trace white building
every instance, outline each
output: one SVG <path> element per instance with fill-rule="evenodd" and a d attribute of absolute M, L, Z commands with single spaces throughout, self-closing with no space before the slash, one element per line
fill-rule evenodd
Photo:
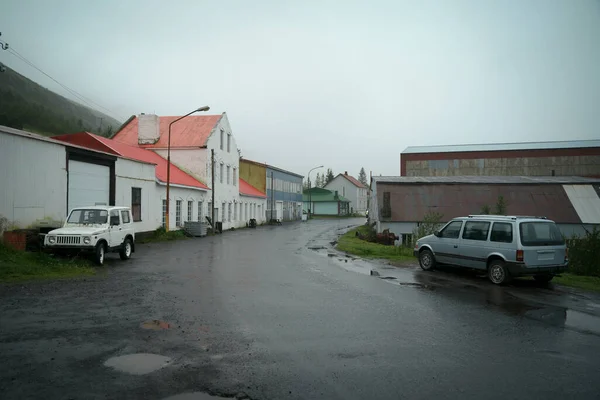
<path fill-rule="evenodd" d="M 133 188 L 140 188 L 147 199 L 156 196 L 155 189 L 154 164 L 131 159 L 38 135 L 6 127 L 0 125 L 0 215 L 8 220 L 9 226 L 15 228 L 41 227 L 53 228 L 62 224 L 71 208 L 89 205 L 130 205 L 130 198 Z M 143 214 L 143 220 L 136 222 L 136 230 L 141 232 L 154 229 L 158 226 L 149 214 Z"/>
<path fill-rule="evenodd" d="M 223 230 L 245 226 L 250 218 L 256 218 L 258 223 L 264 222 L 264 212 L 267 201 L 257 197 L 251 201 L 240 196 L 239 167 L 239 152 L 226 113 L 219 115 L 192 115 L 178 121 L 171 126 L 171 162 L 203 184 L 214 191 L 214 209 L 216 221 L 223 222 Z M 156 115 L 141 114 L 130 118 L 113 137 L 113 141 L 153 151 L 164 158 L 167 158 L 168 136 L 169 124 L 180 117 L 174 116 L 160 117 Z M 211 216 L 212 202 L 212 192 L 205 203 L 207 203 L 207 215 Z M 250 210 L 261 208 L 261 215 L 245 211 L 247 203 Z"/>
<path fill-rule="evenodd" d="M 333 192 L 337 191 L 337 192 L 350 201 L 350 213 L 356 213 L 362 215 L 366 214 L 368 207 L 368 188 L 355 178 L 349 175 L 348 175 L 347 171 L 342 174 L 338 174 L 332 181 L 327 184 L 324 188 Z"/>

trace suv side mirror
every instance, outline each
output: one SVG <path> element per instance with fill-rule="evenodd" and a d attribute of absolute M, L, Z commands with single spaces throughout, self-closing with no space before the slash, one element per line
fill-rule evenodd
<path fill-rule="evenodd" d="M 433 232 L 434 236 L 439 237 L 440 237 L 440 232 L 441 231 L 437 230 Z"/>
<path fill-rule="evenodd" d="M 110 225 L 113 226 L 118 226 L 120 223 L 118 214 L 117 216 L 111 216 L 110 219 Z"/>

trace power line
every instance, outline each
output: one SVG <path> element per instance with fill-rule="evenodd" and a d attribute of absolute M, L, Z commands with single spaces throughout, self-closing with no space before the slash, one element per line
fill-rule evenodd
<path fill-rule="evenodd" d="M 8 49 L 8 52 L 38 71 L 59 85 L 64 89 L 70 94 L 80 101 L 84 103 L 92 109 L 96 108 L 100 108 L 105 111 L 109 115 L 116 119 L 116 120 L 123 119 L 122 117 L 115 117 L 116 113 L 115 113 L 90 99 L 84 96 L 72 89 L 63 84 L 45 72 L 19 53 L 12 47 Z"/>

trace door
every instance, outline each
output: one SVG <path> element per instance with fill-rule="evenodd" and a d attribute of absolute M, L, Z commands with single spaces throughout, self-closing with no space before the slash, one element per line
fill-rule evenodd
<path fill-rule="evenodd" d="M 467 267 L 485 270 L 487 267 L 487 255 L 488 257 L 490 243 L 488 241 L 488 236 L 490 229 L 491 222 L 487 221 L 466 221 L 461 237 L 460 246 L 460 256 L 463 265 Z"/>
<path fill-rule="evenodd" d="M 462 221 L 452 221 L 441 230 L 433 247 L 435 255 L 436 261 L 445 264 L 451 264 L 460 265 L 459 252 L 459 237 L 463 223 Z"/>
<path fill-rule="evenodd" d="M 69 160 L 68 167 L 68 206 L 70 210 L 77 207 L 82 207 L 98 205 L 109 205 L 110 181 L 110 168 L 106 166 L 77 161 L 73 160 Z"/>
<path fill-rule="evenodd" d="M 109 238 L 109 247 L 116 247 L 121 245 L 124 239 L 126 233 L 123 229 L 123 226 L 121 222 L 120 214 L 118 210 L 111 210 L 109 216 L 110 229 Z"/>

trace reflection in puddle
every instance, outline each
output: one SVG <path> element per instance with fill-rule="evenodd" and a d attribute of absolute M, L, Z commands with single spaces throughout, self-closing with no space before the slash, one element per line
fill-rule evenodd
<path fill-rule="evenodd" d="M 161 369 L 170 363 L 171 358 L 159 355 L 146 353 L 139 353 L 137 354 L 132 354 L 110 358 L 103 364 L 107 367 L 111 367 L 121 372 L 129 373 L 135 375 L 143 375 Z"/>

